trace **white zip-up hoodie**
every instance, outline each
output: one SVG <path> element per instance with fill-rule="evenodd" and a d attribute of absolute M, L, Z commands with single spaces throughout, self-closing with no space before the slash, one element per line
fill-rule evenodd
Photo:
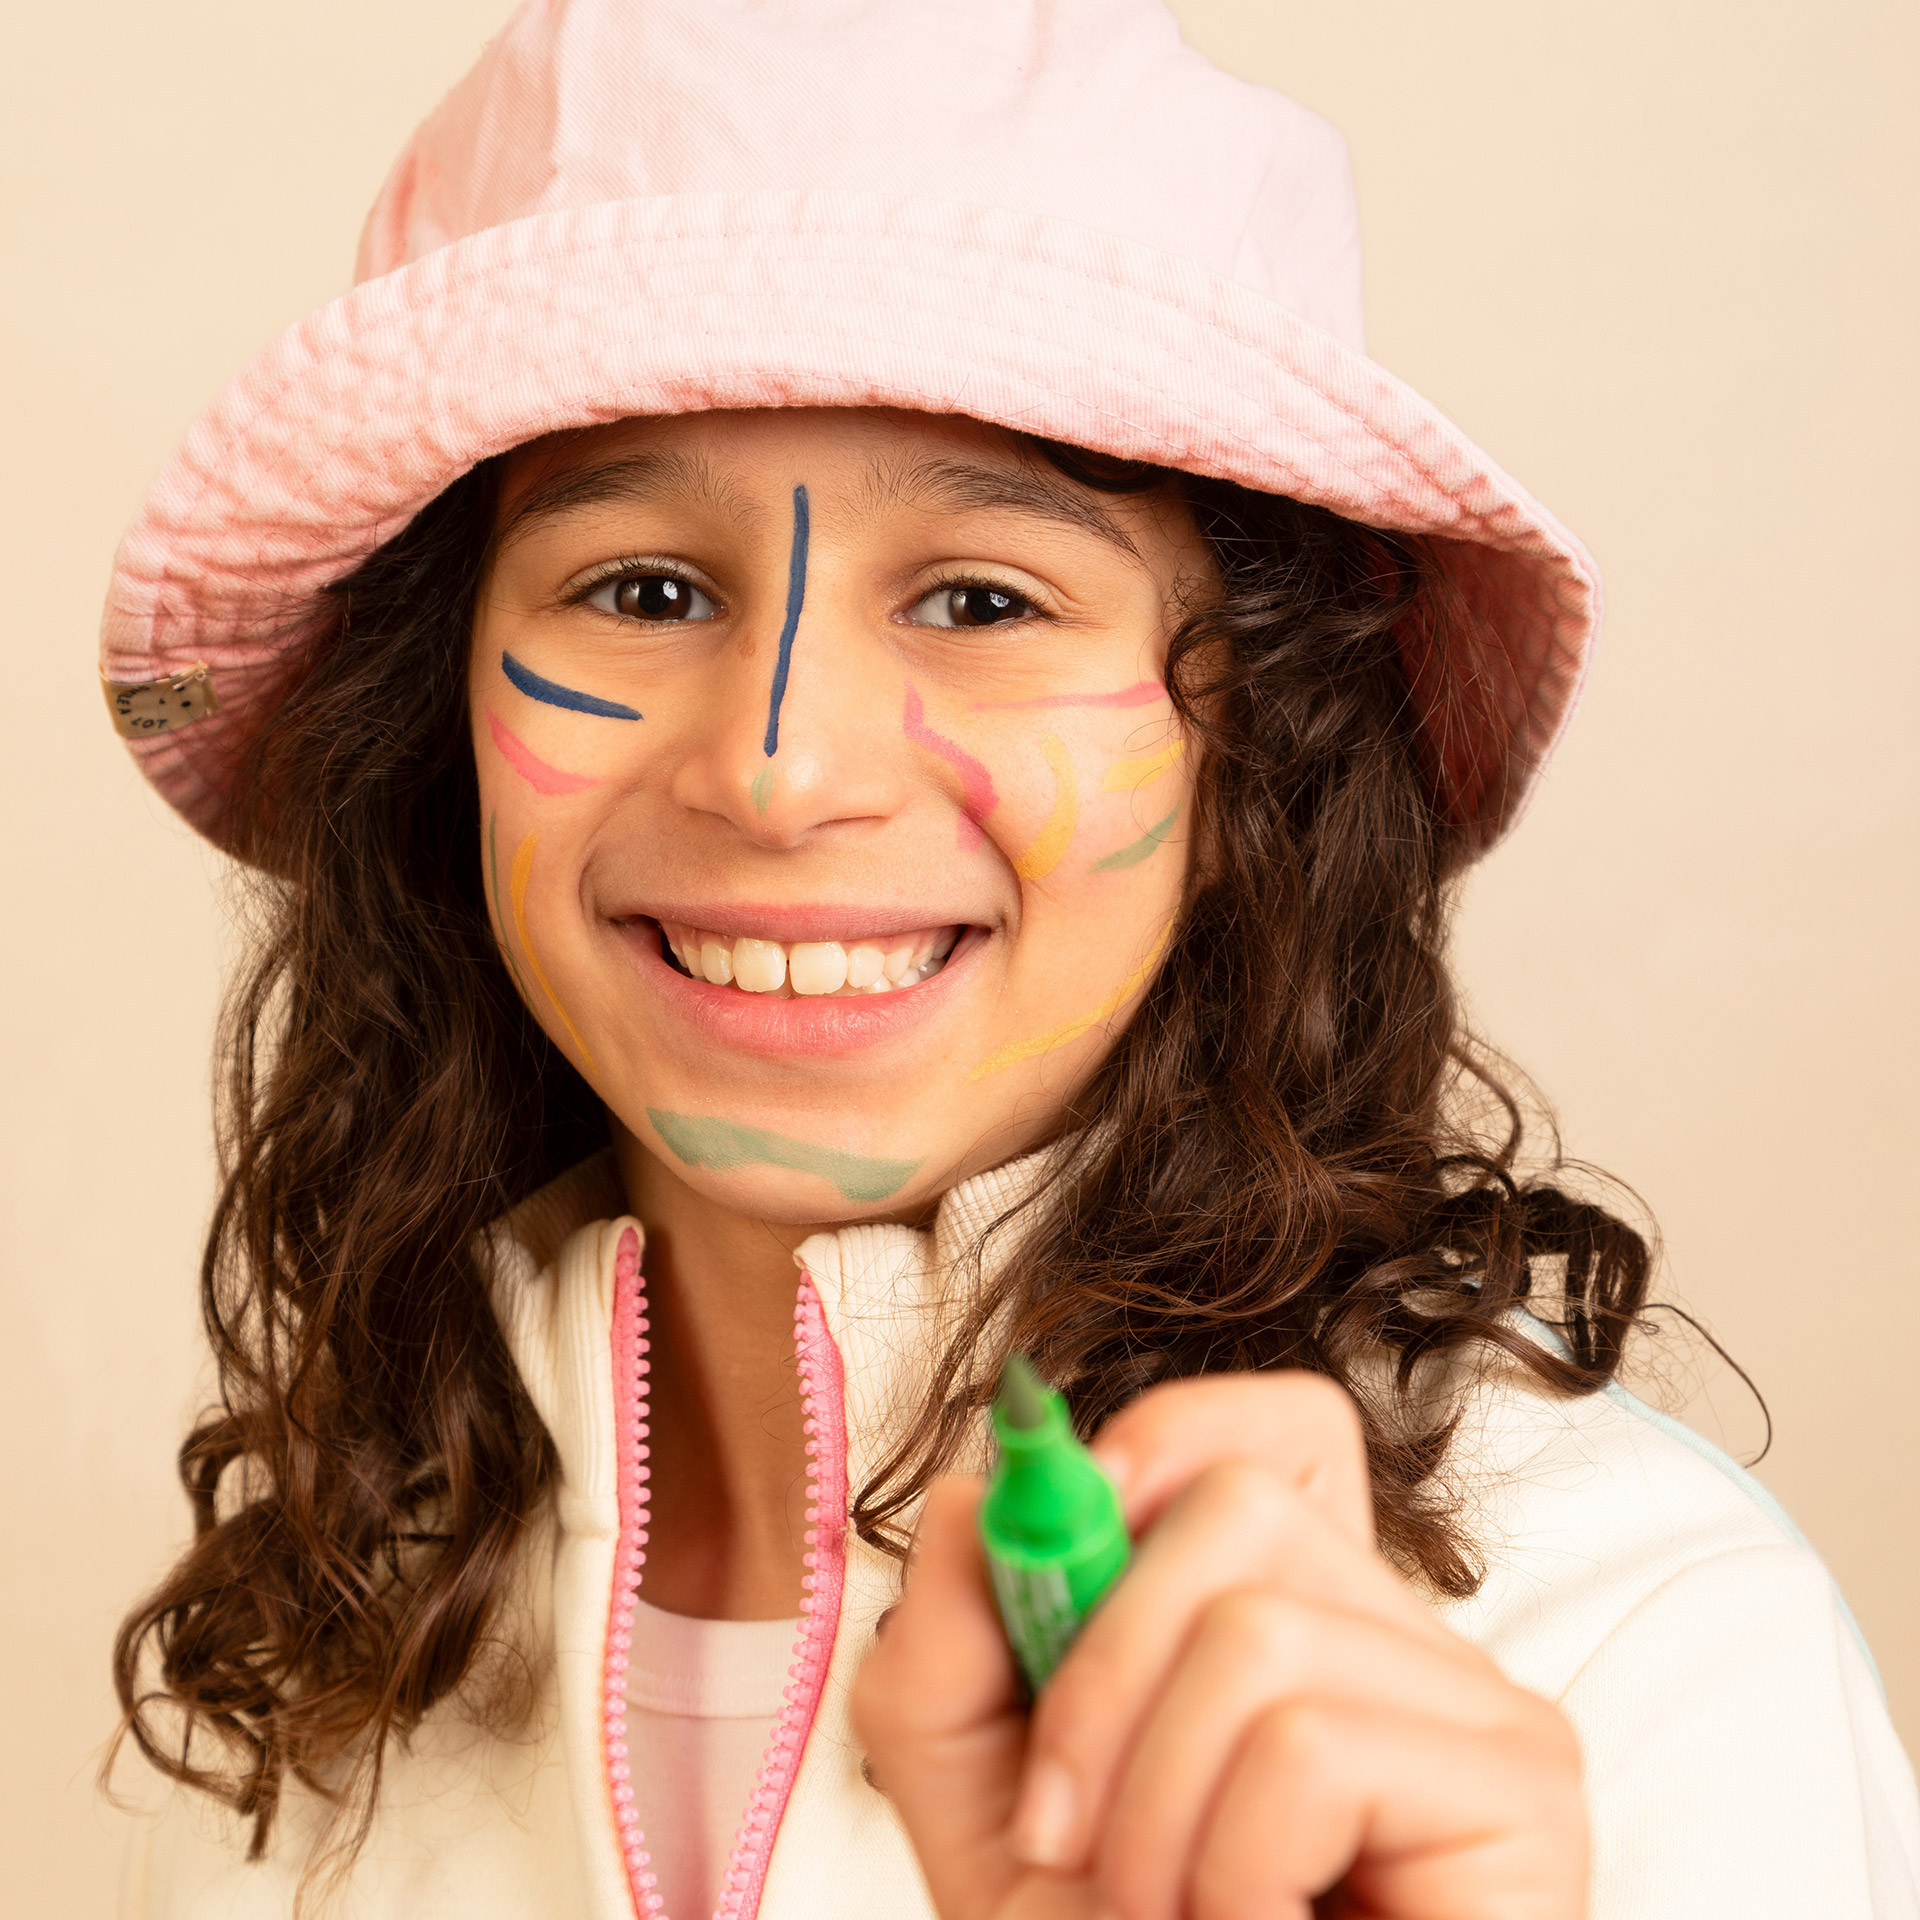
<path fill-rule="evenodd" d="M 1595 1841 L 1594 1920 L 1910 1920 L 1920 1915 L 1920 1804 L 1865 1649 L 1823 1565 L 1762 1488 L 1716 1450 L 1621 1391 L 1557 1400 L 1501 1370 L 1475 1388 L 1446 1469 L 1489 1570 L 1476 1596 L 1439 1609 L 1448 1626 L 1483 1647 L 1512 1678 L 1558 1702 L 1583 1740 Z M 390 1760 L 369 1836 L 342 1879 L 313 1883 L 314 1909 L 360 1920 L 631 1920 L 658 1912 L 643 1835 L 635 1827 L 624 1746 L 625 1645 L 647 1526 L 646 1347 L 640 1236 L 604 1158 L 575 1170 L 517 1211 L 499 1242 L 497 1305 L 513 1354 L 558 1453 L 554 1496 L 530 1532 L 500 1658 L 525 1665 L 534 1697 L 527 1721 L 503 1731 L 447 1700 Z M 719 1910 L 726 1920 L 927 1920 L 932 1913 L 912 1851 L 886 1800 L 863 1780 L 847 1699 L 879 1614 L 898 1593 L 898 1565 L 850 1533 L 847 1505 L 917 1405 L 956 1302 L 951 1275 L 1029 1177 L 1020 1162 L 967 1182 L 944 1197 L 933 1231 L 863 1225 L 813 1237 L 799 1249 L 795 1320 L 809 1454 L 809 1553 L 792 1685 L 737 1839 Z M 198 1796 L 175 1794 L 142 1824 L 127 1859 L 127 1920 L 285 1920 L 328 1810 L 291 1783 L 267 1859 L 248 1863 L 240 1826 Z"/>

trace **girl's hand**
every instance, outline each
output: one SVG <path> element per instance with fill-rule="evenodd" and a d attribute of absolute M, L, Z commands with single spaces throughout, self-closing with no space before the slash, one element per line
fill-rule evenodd
<path fill-rule="evenodd" d="M 1139 1546 L 1133 1565 L 1092 1618 L 1028 1717 L 991 1597 L 975 1525 L 981 1482 L 948 1478 L 929 1495 L 905 1592 L 857 1683 L 853 1712 L 876 1782 L 897 1806 L 944 1920 L 1303 1920 L 1311 1913 L 1396 1920 L 1577 1920 L 1586 1910 L 1587 1838 L 1576 1736 L 1551 1704 L 1508 1682 L 1488 1658 L 1446 1629 L 1375 1549 L 1359 1418 L 1348 1396 L 1316 1375 L 1288 1373 L 1207 1377 L 1152 1390 L 1108 1424 L 1093 1449 L 1120 1486 Z"/>

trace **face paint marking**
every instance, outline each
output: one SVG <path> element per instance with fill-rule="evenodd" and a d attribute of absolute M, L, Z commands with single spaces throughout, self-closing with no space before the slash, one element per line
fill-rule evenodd
<path fill-rule="evenodd" d="M 788 681 L 793 646 L 803 606 L 810 528 L 810 514 L 807 490 L 803 484 L 793 489 L 794 528 L 790 550 L 789 577 L 785 619 L 781 633 L 771 690 L 768 721 L 764 743 L 764 754 L 771 759 L 777 752 L 780 711 Z"/>
<path fill-rule="evenodd" d="M 836 1149 L 747 1126 L 716 1116 L 694 1116 L 647 1108 L 648 1120 L 672 1152 L 686 1165 L 724 1170 L 755 1164 L 782 1167 L 828 1181 L 849 1201 L 866 1202 L 890 1199 L 913 1175 L 923 1162 L 877 1158 Z"/>
<path fill-rule="evenodd" d="M 1014 870 L 1024 880 L 1038 880 L 1053 870 L 1064 855 L 1077 826 L 1078 794 L 1073 762 L 1067 747 L 1057 736 L 1047 736 L 1041 748 L 1056 781 L 1056 799 L 1051 815 L 1041 832 L 1023 852 L 1013 857 Z"/>
<path fill-rule="evenodd" d="M 981 762 L 952 741 L 925 724 L 923 702 L 914 684 L 907 682 L 902 727 L 909 742 L 948 761 L 960 772 L 962 784 L 961 804 L 972 830 L 962 832 L 961 843 L 964 849 L 978 845 L 981 839 L 980 824 L 1000 803 L 990 774 Z"/>
<path fill-rule="evenodd" d="M 532 996 L 520 971 L 507 931 L 507 919 L 499 880 L 496 837 L 497 815 L 490 815 L 488 823 L 488 858 L 491 902 L 497 927 L 499 943 L 521 998 L 531 1008 Z"/>
<path fill-rule="evenodd" d="M 1155 782 L 1178 763 L 1185 753 L 1185 739 L 1177 739 L 1154 754 L 1120 760 L 1110 766 L 1103 777 L 1102 790 L 1106 792 L 1136 790 Z"/>
<path fill-rule="evenodd" d="M 764 818 L 771 800 L 774 778 L 773 769 L 769 767 L 762 770 L 750 784 L 749 795 L 757 814 Z"/>
<path fill-rule="evenodd" d="M 1134 866 L 1152 855 L 1162 843 L 1178 817 L 1179 809 L 1177 805 L 1165 818 L 1150 828 L 1138 839 L 1092 864 L 1090 871 L 1096 873 L 1120 870 Z"/>
<path fill-rule="evenodd" d="M 511 766 L 538 792 L 544 795 L 560 795 L 586 790 L 601 784 L 597 779 L 566 772 L 542 760 L 504 724 L 489 708 L 487 714 L 491 735 L 496 746 Z"/>
<path fill-rule="evenodd" d="M 521 843 L 513 859 L 510 878 L 514 922 L 520 943 L 535 979 L 590 1069 L 597 1072 L 597 1065 L 573 1021 L 557 998 L 531 942 L 525 911 L 525 899 L 538 835 L 530 833 Z"/>
<path fill-rule="evenodd" d="M 979 1080 L 1017 1062 L 1058 1049 L 1074 1041 L 1114 1014 L 1150 976 L 1171 940 L 1174 925 L 1171 920 L 1161 932 L 1147 956 L 1119 988 L 1091 1012 L 1039 1036 L 1007 1045 L 986 1058 L 968 1074 L 969 1081 Z"/>
<path fill-rule="evenodd" d="M 501 658 L 502 669 L 515 687 L 529 698 L 564 709 L 594 716 L 639 722 L 644 716 L 634 708 L 569 688 L 536 673 L 515 659 L 510 653 L 503 651 Z"/>
<path fill-rule="evenodd" d="M 1010 701 L 974 702 L 974 710 L 1029 710 L 1077 707 L 1127 708 L 1151 703 L 1165 697 L 1166 691 L 1162 683 L 1155 680 L 1143 680 L 1133 686 L 1113 692 L 1083 695 L 1065 694 Z"/>

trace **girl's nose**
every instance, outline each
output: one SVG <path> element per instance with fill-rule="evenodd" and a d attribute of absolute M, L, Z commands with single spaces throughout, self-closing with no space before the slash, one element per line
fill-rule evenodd
<path fill-rule="evenodd" d="M 903 738 L 899 728 L 900 670 L 882 639 L 864 632 L 859 619 L 836 610 L 830 595 L 816 588 L 808 597 L 790 639 L 767 630 L 745 635 L 728 659 L 714 708 L 675 773 L 673 796 L 683 807 L 725 819 L 744 838 L 768 848 L 791 848 L 826 829 L 879 825 L 899 812 L 908 797 Z"/>

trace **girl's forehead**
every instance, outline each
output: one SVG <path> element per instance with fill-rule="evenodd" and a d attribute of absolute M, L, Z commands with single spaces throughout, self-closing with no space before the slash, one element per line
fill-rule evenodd
<path fill-rule="evenodd" d="M 1153 550 L 1184 549 L 1198 539 L 1184 501 L 1172 487 L 1125 495 L 1098 492 L 1060 470 L 1030 441 L 1003 428 L 960 416 L 871 408 L 796 408 L 718 411 L 622 419 L 529 442 L 506 456 L 496 512 L 496 536 L 506 546 L 540 520 L 613 503 L 692 505 L 745 529 L 786 520 L 794 487 L 806 487 L 818 522 L 864 522 L 898 510 L 942 516 L 1012 513 L 1092 535 L 1127 561 L 1150 567 Z"/>
<path fill-rule="evenodd" d="M 959 416 L 873 408 L 790 408 L 704 411 L 676 415 L 631 417 L 541 438 L 518 447 L 507 456 L 504 495 L 616 459 L 654 457 L 693 480 L 699 472 L 726 472 L 744 481 L 803 463 L 824 477 L 857 474 L 863 467 L 961 458 L 1020 467 L 1033 460 L 1018 436 L 1003 428 Z"/>

